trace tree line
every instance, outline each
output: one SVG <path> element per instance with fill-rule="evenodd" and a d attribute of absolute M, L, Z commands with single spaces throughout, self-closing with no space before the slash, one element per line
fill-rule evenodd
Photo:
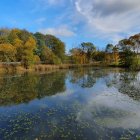
<path fill-rule="evenodd" d="M 26 30 L 14 29 L 0 29 L 0 62 L 21 62 L 24 67 L 27 68 L 31 65 L 39 63 L 50 64 L 61 64 L 65 63 L 76 64 L 85 64 L 97 62 L 103 63 L 104 65 L 121 66 L 136 69 L 140 68 L 140 34 L 137 34 L 133 36 L 131 36 L 127 39 L 120 40 L 116 45 L 111 44 L 107 44 L 104 50 L 100 50 L 91 42 L 82 42 L 81 44 L 77 45 L 69 51 L 69 55 L 66 55 L 65 50 L 66 47 L 64 42 L 63 42 L 58 38 L 52 35 L 47 34 L 45 35 L 41 33 L 38 32 L 34 33 L 30 33 L 30 32 Z"/>
<path fill-rule="evenodd" d="M 38 32 L 34 34 L 27 31 L 28 30 L 12 29 L 1 29 L 0 32 L 0 61 L 3 62 L 21 62 L 24 66 L 26 68 L 33 64 L 42 62 L 48 64 L 62 64 L 65 56 L 65 45 L 61 40 L 56 37 L 52 35 L 44 35 Z"/>
<path fill-rule="evenodd" d="M 140 69 L 140 34 L 135 34 L 137 35 L 131 36 L 127 39 L 120 40 L 116 45 L 111 44 L 107 44 L 104 50 L 99 50 L 93 43 L 89 42 L 85 42 L 78 45 L 70 50 L 71 55 L 71 59 L 72 59 L 74 63 L 81 64 L 97 62 L 99 62 L 105 65 L 109 66 L 109 65 L 113 66 L 126 67 L 133 69 Z"/>

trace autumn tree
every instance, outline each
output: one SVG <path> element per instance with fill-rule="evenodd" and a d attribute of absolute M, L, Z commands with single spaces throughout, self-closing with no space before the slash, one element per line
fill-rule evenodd
<path fill-rule="evenodd" d="M 31 37 L 29 37 L 27 41 L 25 43 L 23 47 L 22 64 L 23 63 L 25 67 L 26 68 L 28 68 L 32 63 L 33 65 L 34 59 L 34 55 L 33 51 L 34 51 L 36 47 L 36 43 L 34 39 Z"/>
<path fill-rule="evenodd" d="M 114 65 L 119 65 L 120 56 L 119 55 L 119 50 L 117 46 L 114 46 L 112 50 L 113 52 L 113 57 Z"/>
<path fill-rule="evenodd" d="M 114 46 L 111 44 L 107 44 L 105 50 L 105 62 L 108 64 L 112 64 L 113 62 L 113 54 L 112 56 L 113 48 Z"/>
<path fill-rule="evenodd" d="M 97 61 L 104 62 L 105 60 L 105 52 L 103 51 L 99 51 L 99 50 L 95 52 L 93 58 L 96 62 Z"/>
<path fill-rule="evenodd" d="M 140 34 L 136 34 L 136 35 L 130 37 L 129 40 L 131 43 L 132 48 L 134 52 L 138 54 L 140 51 Z"/>
<path fill-rule="evenodd" d="M 77 64 L 85 64 L 87 61 L 86 55 L 81 48 L 74 48 L 70 50 L 71 55 L 72 57 L 72 61 Z"/>
<path fill-rule="evenodd" d="M 134 55 L 134 51 L 133 53 L 131 45 L 132 47 L 133 43 L 128 39 L 124 39 L 120 41 L 119 42 L 118 46 L 120 47 L 120 65 L 127 67 L 130 67 L 132 64 L 133 59 Z"/>
<path fill-rule="evenodd" d="M 0 61 L 5 62 L 11 62 L 15 61 L 16 57 L 15 56 L 17 52 L 16 53 L 16 48 L 10 44 L 0 44 Z"/>
<path fill-rule="evenodd" d="M 92 59 L 93 55 L 96 50 L 96 48 L 94 44 L 90 42 L 83 42 L 82 44 L 81 42 L 81 47 L 84 53 L 86 53 L 86 56 L 89 63 Z"/>
<path fill-rule="evenodd" d="M 11 31 L 8 37 L 9 42 L 14 46 L 15 46 L 17 51 L 16 56 L 16 61 L 21 62 L 23 63 L 21 64 L 23 64 L 25 68 L 27 68 L 32 64 L 34 63 L 34 58 L 38 59 L 37 58 L 37 57 L 34 56 L 34 51 L 36 48 L 36 42 L 33 36 L 32 35 L 32 34 L 25 30 L 14 29 L 12 30 Z"/>
<path fill-rule="evenodd" d="M 9 43 L 8 38 L 8 36 L 10 32 L 10 30 L 5 28 L 1 28 L 3 29 L 0 29 L 0 44 Z"/>

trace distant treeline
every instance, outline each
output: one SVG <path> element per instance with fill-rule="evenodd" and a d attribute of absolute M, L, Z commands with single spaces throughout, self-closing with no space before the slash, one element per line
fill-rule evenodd
<path fill-rule="evenodd" d="M 90 42 L 86 42 L 82 43 L 76 47 L 70 50 L 71 55 L 73 62 L 77 63 L 77 64 L 81 63 L 80 64 L 88 63 L 99 62 L 103 65 L 108 66 L 112 66 L 125 67 L 130 68 L 136 70 L 140 70 L 140 34 L 135 34 L 137 35 L 132 36 L 127 39 L 120 40 L 117 45 L 107 44 L 104 50 L 98 50 L 94 44 Z"/>
<path fill-rule="evenodd" d="M 119 43 L 115 45 L 109 44 L 107 45 L 104 50 L 98 50 L 94 44 L 90 42 L 84 42 L 78 45 L 71 49 L 68 55 L 66 55 L 65 50 L 65 43 L 63 42 L 58 38 L 52 35 L 47 34 L 47 35 L 42 34 L 38 32 L 33 34 L 27 31 L 28 30 L 12 29 L 0 29 L 0 62 L 10 63 L 11 62 L 20 62 L 25 68 L 29 68 L 29 66 L 42 63 L 45 64 L 61 64 L 65 63 L 70 64 L 88 64 L 96 62 L 98 62 L 105 65 L 120 66 L 127 67 L 135 69 L 139 69 L 140 67 L 140 59 L 139 55 L 140 51 L 139 52 L 140 46 L 140 34 L 135 34 L 137 35 L 132 36 L 128 39 L 125 39 L 118 42 Z"/>

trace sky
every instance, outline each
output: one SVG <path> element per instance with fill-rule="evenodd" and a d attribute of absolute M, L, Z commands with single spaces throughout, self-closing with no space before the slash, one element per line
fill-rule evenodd
<path fill-rule="evenodd" d="M 97 47 L 101 49 L 105 48 L 106 44 L 111 43 L 116 44 L 120 39 L 127 38 L 131 35 L 135 34 L 140 32 L 140 0 L 0 0 L 0 28 L 15 28 L 26 29 L 33 33 L 38 32 L 45 34 L 51 34 L 56 36 L 62 40 L 66 45 L 66 49 L 67 51 L 72 48 L 75 47 L 82 42 L 90 42 L 94 43 Z"/>

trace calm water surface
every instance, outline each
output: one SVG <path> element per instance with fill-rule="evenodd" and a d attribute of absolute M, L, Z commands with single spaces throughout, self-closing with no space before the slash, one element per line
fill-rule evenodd
<path fill-rule="evenodd" d="M 0 140 L 120 140 L 135 140 L 140 138 L 140 73 L 136 72 L 128 72 L 124 70 L 116 69 L 99 69 L 87 68 L 85 69 L 78 69 L 66 71 L 59 71 L 48 74 L 28 74 L 28 73 L 21 75 L 0 75 Z"/>

